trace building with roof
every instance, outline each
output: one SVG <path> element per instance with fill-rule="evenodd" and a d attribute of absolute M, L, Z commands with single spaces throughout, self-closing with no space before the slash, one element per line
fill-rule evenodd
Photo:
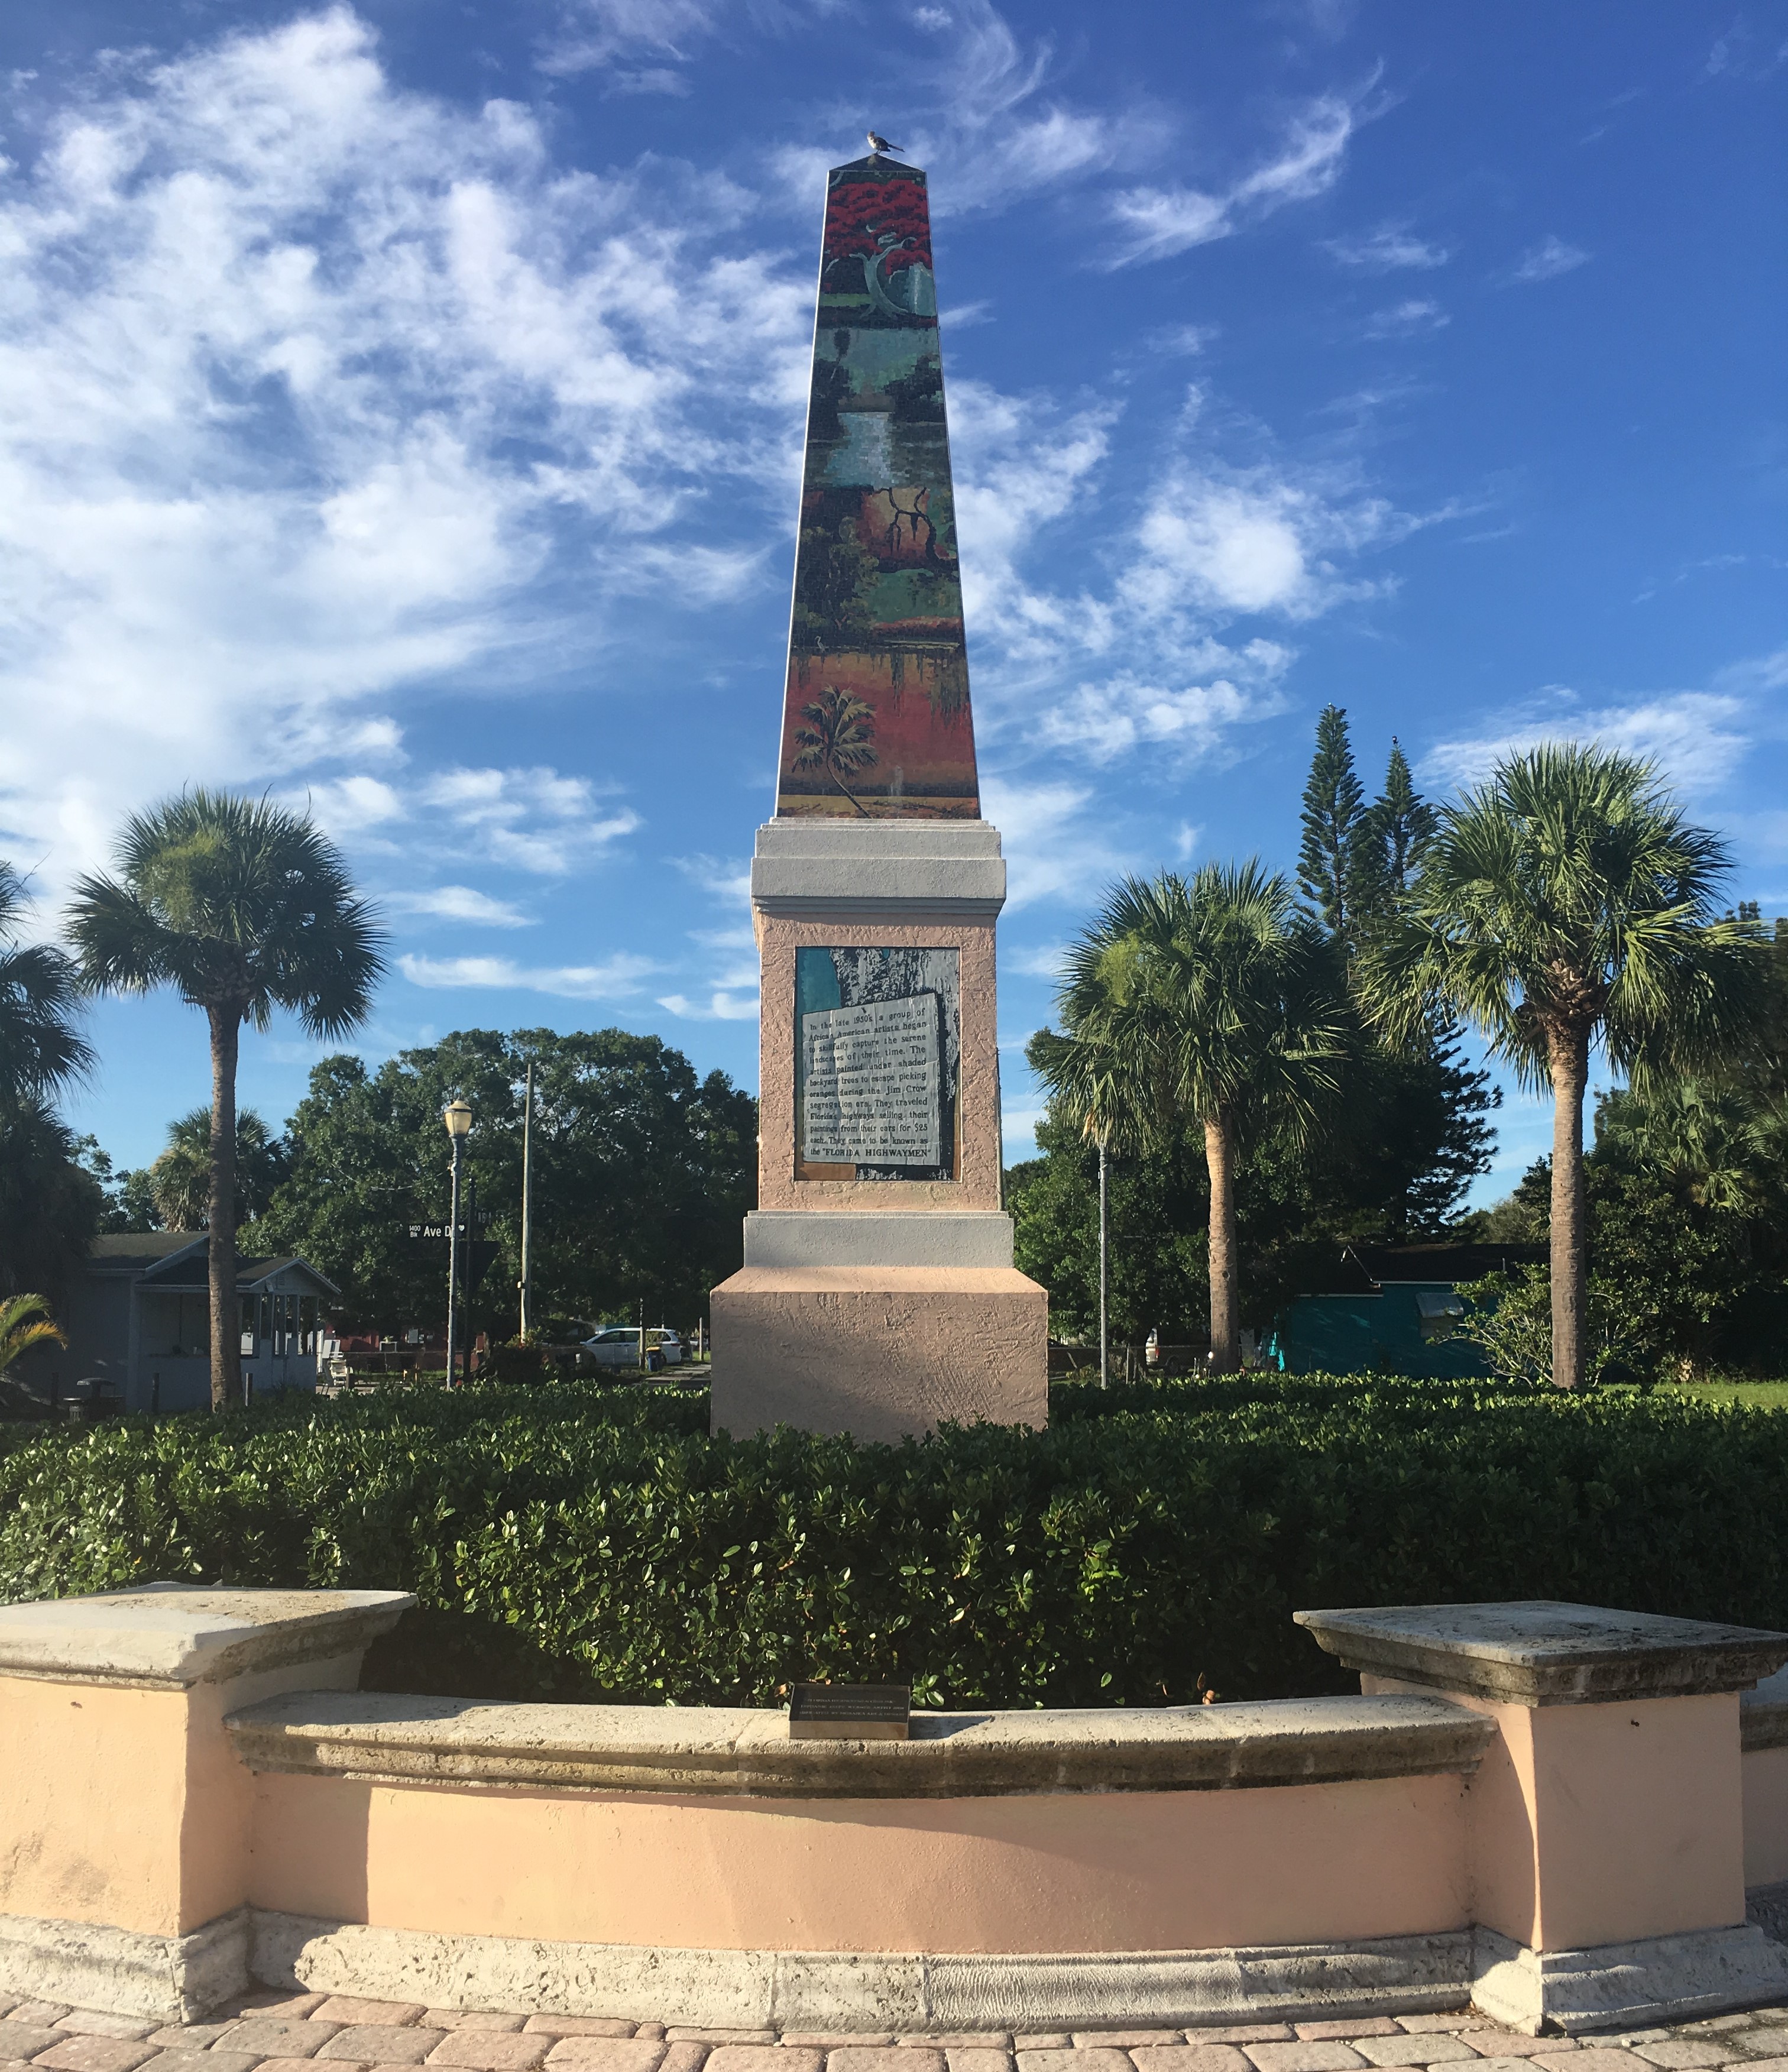
<path fill-rule="evenodd" d="M 70 1339 L 67 1349 L 41 1346 L 16 1363 L 13 1377 L 35 1396 L 53 1401 L 87 1397 L 128 1412 L 205 1408 L 210 1402 L 208 1236 L 205 1232 L 163 1232 L 107 1235 L 95 1239 L 88 1259 L 60 1293 L 54 1314 Z M 335 1285 L 302 1258 L 237 1253 L 243 1374 L 254 1392 L 315 1386 L 325 1312 L 339 1296 Z"/>
<path fill-rule="evenodd" d="M 1268 1361 L 1287 1373 L 1384 1374 L 1464 1379 L 1485 1375 L 1490 1371 L 1478 1347 L 1455 1336 L 1465 1311 L 1458 1286 L 1525 1264 L 1544 1262 L 1548 1255 L 1544 1245 L 1432 1244 L 1400 1247 L 1347 1247 L 1336 1268 L 1331 1292 L 1295 1297 L 1279 1315 L 1264 1350 Z"/>

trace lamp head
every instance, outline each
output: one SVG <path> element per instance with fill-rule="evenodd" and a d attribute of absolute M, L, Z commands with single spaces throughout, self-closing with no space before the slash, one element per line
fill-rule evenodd
<path fill-rule="evenodd" d="M 456 1141 L 466 1137 L 471 1126 L 474 1114 L 471 1105 L 462 1098 L 458 1098 L 444 1110 L 443 1120 L 450 1137 Z"/>

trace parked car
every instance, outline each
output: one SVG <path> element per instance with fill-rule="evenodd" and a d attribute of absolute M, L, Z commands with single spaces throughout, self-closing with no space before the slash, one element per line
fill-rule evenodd
<path fill-rule="evenodd" d="M 582 1347 L 599 1365 L 623 1367 L 643 1366 L 648 1373 L 683 1363 L 684 1355 L 682 1342 L 674 1331 L 648 1327 L 643 1333 L 643 1360 L 642 1363 L 641 1332 L 637 1326 L 610 1326 L 582 1341 Z"/>
<path fill-rule="evenodd" d="M 598 1365 L 619 1367 L 635 1367 L 640 1364 L 640 1332 L 633 1326 L 614 1326 L 598 1330 L 595 1334 L 582 1341 L 582 1349 L 590 1355 Z"/>

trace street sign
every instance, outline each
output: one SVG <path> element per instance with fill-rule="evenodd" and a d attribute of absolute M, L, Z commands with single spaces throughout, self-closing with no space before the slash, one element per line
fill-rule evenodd
<path fill-rule="evenodd" d="M 459 1227 L 459 1269 L 467 1292 L 475 1289 L 500 1248 L 495 1241 L 471 1237 L 470 1227 L 462 1222 Z M 406 1227 L 408 1236 L 413 1241 L 446 1245 L 449 1240 L 450 1225 L 445 1222 L 413 1223 Z"/>

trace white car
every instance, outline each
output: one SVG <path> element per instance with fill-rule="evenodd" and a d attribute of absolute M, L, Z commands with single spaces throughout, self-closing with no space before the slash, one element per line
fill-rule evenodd
<path fill-rule="evenodd" d="M 637 1328 L 617 1326 L 605 1329 L 582 1342 L 582 1350 L 590 1354 L 598 1365 L 620 1367 L 637 1367 L 640 1363 L 640 1334 Z"/>
<path fill-rule="evenodd" d="M 675 1331 L 647 1327 L 644 1333 L 644 1359 L 642 1363 L 641 1332 L 637 1326 L 617 1326 L 606 1328 L 582 1342 L 583 1350 L 590 1353 L 598 1365 L 634 1368 L 643 1364 L 648 1372 L 682 1363 L 684 1356 L 682 1342 Z"/>

